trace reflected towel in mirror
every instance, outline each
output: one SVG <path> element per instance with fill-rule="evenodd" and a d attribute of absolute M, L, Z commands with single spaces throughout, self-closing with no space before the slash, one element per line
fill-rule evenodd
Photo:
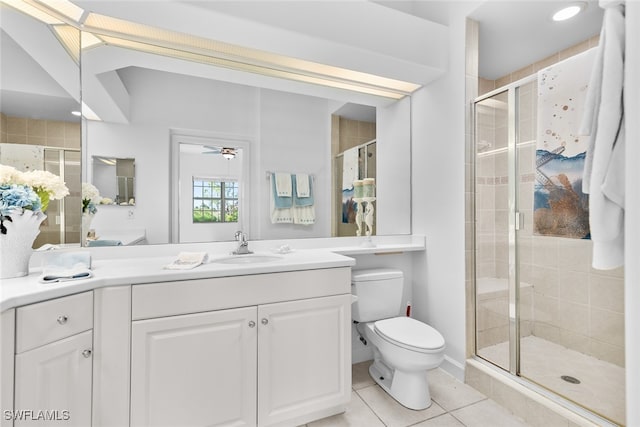
<path fill-rule="evenodd" d="M 293 223 L 292 203 L 294 198 L 290 197 L 278 197 L 276 190 L 276 179 L 275 174 L 272 173 L 270 177 L 270 195 L 269 199 L 270 205 L 270 218 L 272 224 L 281 223 Z"/>
<path fill-rule="evenodd" d="M 306 198 L 310 197 L 310 187 L 311 185 L 308 174 L 300 173 L 293 176 L 292 179 L 295 190 L 294 193 L 294 197 L 301 198 Z"/>
<path fill-rule="evenodd" d="M 277 172 L 275 174 L 275 183 L 276 193 L 278 197 L 292 197 L 292 185 L 291 174 L 287 173 Z"/>
<path fill-rule="evenodd" d="M 353 181 L 357 180 L 359 176 L 358 157 L 359 151 L 358 147 L 354 147 L 344 151 L 343 156 L 343 168 L 342 189 L 347 190 L 353 188 Z"/>
<path fill-rule="evenodd" d="M 297 174 L 292 176 L 293 194 L 293 206 L 296 207 L 310 206 L 314 205 L 313 189 L 313 185 L 311 177 L 307 174 Z M 307 194 L 307 196 L 300 196 L 301 192 L 299 190 L 300 186 L 304 187 L 302 194 Z"/>

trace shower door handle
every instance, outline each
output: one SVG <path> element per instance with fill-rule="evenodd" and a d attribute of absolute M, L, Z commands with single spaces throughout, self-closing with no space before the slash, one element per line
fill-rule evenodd
<path fill-rule="evenodd" d="M 515 229 L 518 230 L 522 230 L 524 227 L 524 214 L 521 212 L 517 212 L 519 211 L 515 212 Z"/>

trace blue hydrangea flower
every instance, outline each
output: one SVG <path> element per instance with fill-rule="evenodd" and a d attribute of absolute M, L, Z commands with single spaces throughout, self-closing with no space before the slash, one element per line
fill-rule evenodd
<path fill-rule="evenodd" d="M 17 184 L 4 184 L 0 186 L 0 215 L 7 216 L 11 214 L 13 210 L 18 208 L 36 211 L 41 209 L 41 199 L 31 187 Z"/>

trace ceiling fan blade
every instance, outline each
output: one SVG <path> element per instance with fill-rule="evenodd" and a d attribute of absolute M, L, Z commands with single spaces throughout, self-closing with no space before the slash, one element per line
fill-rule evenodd
<path fill-rule="evenodd" d="M 208 152 L 203 152 L 203 154 L 217 154 L 221 153 L 222 148 L 218 147 L 208 146 L 204 145 L 203 148 L 205 149 L 212 150 Z"/>

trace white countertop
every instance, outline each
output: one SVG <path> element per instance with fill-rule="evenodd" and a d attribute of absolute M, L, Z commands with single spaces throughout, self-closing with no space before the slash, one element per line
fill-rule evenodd
<path fill-rule="evenodd" d="M 344 255 L 388 253 L 425 250 L 424 236 L 401 236 L 395 239 L 386 237 L 374 239 L 375 247 L 362 247 L 359 240 L 345 239 L 307 239 L 284 242 L 280 241 L 262 241 L 250 242 L 250 249 L 256 253 L 274 255 L 273 249 L 286 244 L 292 248 L 292 252 L 278 255 L 283 258 L 263 263 L 233 264 L 215 263 L 216 259 L 229 256 L 230 249 L 236 248 L 234 242 L 210 244 L 166 245 L 94 248 L 75 249 L 78 251 L 90 251 L 93 258 L 93 278 L 55 283 L 40 283 L 38 279 L 41 273 L 39 254 L 32 257 L 31 270 L 28 276 L 11 279 L 3 279 L 0 285 L 0 312 L 15 307 L 103 287 L 185 280 L 329 268 L 348 267 L 355 265 L 355 260 Z M 209 254 L 209 262 L 190 270 L 170 270 L 162 268 L 176 259 L 178 253 L 184 251 L 203 251 Z"/>

